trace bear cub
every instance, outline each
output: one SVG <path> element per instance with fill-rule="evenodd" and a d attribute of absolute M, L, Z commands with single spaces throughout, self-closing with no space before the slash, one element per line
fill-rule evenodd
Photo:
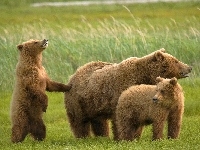
<path fill-rule="evenodd" d="M 184 96 L 182 88 L 177 82 L 177 78 L 165 79 L 160 77 L 156 77 L 157 85 L 145 85 L 143 84 L 130 87 L 122 93 L 119 99 L 116 110 L 116 122 L 118 139 L 115 140 L 124 140 L 131 141 L 135 139 L 139 139 L 141 135 L 144 126 L 147 125 L 152 124 L 153 128 L 153 135 L 152 140 L 163 139 L 163 133 L 164 125 L 167 120 L 168 124 L 168 138 L 178 138 L 180 131 L 182 121 L 182 117 L 184 109 Z"/>
<path fill-rule="evenodd" d="M 48 40 L 44 39 L 45 40 L 30 40 L 18 45 L 17 48 L 19 51 L 19 57 L 18 62 L 16 68 L 16 78 L 15 85 L 12 97 L 11 106 L 11 112 L 12 132 L 11 139 L 14 143 L 18 142 L 22 142 L 29 133 L 36 140 L 40 141 L 44 139 L 46 135 L 46 128 L 43 121 L 42 116 L 43 112 L 47 112 L 46 111 L 48 104 L 48 98 L 44 91 L 50 91 L 65 92 L 70 90 L 71 86 L 56 82 L 51 80 L 46 73 L 45 69 L 42 65 L 42 53 L 44 49 L 48 46 Z"/>

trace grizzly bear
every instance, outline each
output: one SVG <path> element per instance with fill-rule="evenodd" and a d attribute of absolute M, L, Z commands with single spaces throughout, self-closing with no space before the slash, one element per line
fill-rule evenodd
<path fill-rule="evenodd" d="M 46 111 L 48 103 L 48 98 L 44 91 L 50 91 L 65 92 L 70 90 L 71 86 L 56 82 L 51 80 L 46 73 L 45 69 L 42 65 L 42 52 L 48 45 L 48 40 L 45 39 L 40 41 L 38 40 L 30 40 L 18 45 L 17 47 L 19 51 L 19 59 L 16 68 L 16 81 L 12 97 L 11 106 L 11 114 L 12 130 L 12 134 L 11 139 L 14 143 L 23 141 L 29 132 L 33 138 L 40 141 L 44 139 L 46 135 L 46 128 L 42 119 L 42 114 Z"/>
<path fill-rule="evenodd" d="M 118 103 L 116 107 L 116 120 L 117 134 L 118 140 L 126 140 L 130 141 L 135 139 L 139 139 L 141 135 L 144 126 L 147 125 L 152 124 L 153 128 L 153 135 L 152 140 L 163 139 L 163 131 L 166 120 L 168 123 L 168 138 L 178 138 L 180 131 L 182 121 L 182 117 L 184 109 L 184 95 L 181 86 L 177 83 L 177 79 L 175 77 L 170 79 L 166 79 L 157 77 L 157 85 L 146 85 L 142 84 L 129 87 L 127 90 L 123 91 L 119 98 Z M 171 117 L 168 117 L 169 113 L 171 113 Z"/>
<path fill-rule="evenodd" d="M 179 79 L 187 77 L 191 71 L 191 67 L 181 62 L 171 55 L 166 53 L 164 49 L 161 49 L 141 58 L 132 57 L 122 61 L 121 63 L 115 64 L 117 63 L 95 62 L 91 62 L 79 68 L 71 78 L 68 83 L 73 86 L 72 87 L 69 92 L 65 92 L 65 106 L 70 125 L 75 137 L 80 138 L 86 137 L 90 135 L 90 126 L 95 136 L 109 136 L 108 119 L 112 120 L 112 126 L 114 137 L 116 139 L 115 112 L 117 102 L 121 93 L 129 87 L 133 85 L 144 84 L 156 84 L 156 77 L 160 76 L 164 78 L 170 78 L 175 77 Z"/>

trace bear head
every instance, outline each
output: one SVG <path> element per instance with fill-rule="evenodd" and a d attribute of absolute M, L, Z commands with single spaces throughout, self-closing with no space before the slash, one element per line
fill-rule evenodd
<path fill-rule="evenodd" d="M 150 75 L 152 79 L 156 79 L 156 77 L 160 76 L 164 78 L 170 78 L 175 77 L 178 79 L 185 78 L 189 76 L 187 75 L 191 72 L 192 68 L 186 64 L 183 63 L 173 56 L 165 52 L 165 51 L 163 48 L 159 50 L 154 52 L 151 56 L 150 62 L 147 63 L 148 67 L 151 71 L 151 75 Z"/>
<path fill-rule="evenodd" d="M 22 55 L 31 56 L 33 57 L 36 56 L 42 52 L 48 45 L 48 40 L 44 39 L 45 40 L 35 40 L 31 39 L 31 40 L 25 42 L 21 44 L 17 45 L 17 49 L 19 50 Z"/>
<path fill-rule="evenodd" d="M 170 79 L 166 79 L 159 77 L 156 78 L 157 84 L 157 88 L 155 96 L 153 97 L 153 101 L 158 104 L 160 104 L 165 107 L 168 108 L 169 108 L 173 106 L 173 104 L 176 104 L 177 98 L 178 93 L 176 92 L 182 92 L 182 90 L 180 86 L 177 81 L 178 80 L 174 77 Z"/>

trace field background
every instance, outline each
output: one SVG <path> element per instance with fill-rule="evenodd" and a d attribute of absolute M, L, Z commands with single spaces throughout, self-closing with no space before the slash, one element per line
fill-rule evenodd
<path fill-rule="evenodd" d="M 41 2 L 44 0 L 18 0 L 14 1 L 2 0 L 0 3 L 0 106 L 0 149 L 64 149 L 69 150 L 74 149 L 139 149 L 143 150 L 168 149 L 189 149 L 194 150 L 200 149 L 200 47 L 200 2 L 196 1 L 187 2 L 167 3 L 162 2 L 156 3 L 121 5 L 94 5 L 85 7 L 81 6 L 61 7 L 31 7 L 32 2 Z M 21 43 L 30 39 L 42 39 L 44 38 L 49 39 L 49 47 L 43 52 L 43 63 L 49 75 L 52 79 L 60 82 L 67 83 L 68 79 L 76 70 L 80 66 L 90 61 L 95 61 L 99 60 L 117 63 L 131 56 L 141 57 L 163 47 L 170 53 L 182 61 L 192 66 L 193 70 L 189 78 L 179 80 L 185 91 L 185 110 L 181 134 L 179 140 L 166 140 L 151 142 L 151 127 L 147 127 L 139 141 L 131 142 L 116 142 L 108 138 L 99 138 L 75 139 L 71 133 L 65 113 L 62 93 L 48 93 L 49 99 L 49 106 L 47 112 L 44 116 L 45 123 L 47 127 L 47 139 L 43 142 L 35 142 L 28 136 L 24 142 L 19 144 L 11 144 L 10 140 L 11 128 L 9 116 L 9 110 L 14 81 L 15 68 L 18 56 L 16 45 Z"/>

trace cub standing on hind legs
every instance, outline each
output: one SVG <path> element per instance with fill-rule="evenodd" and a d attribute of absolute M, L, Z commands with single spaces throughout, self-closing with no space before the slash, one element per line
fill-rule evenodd
<path fill-rule="evenodd" d="M 39 141 L 43 140 L 46 136 L 46 128 L 43 121 L 42 116 L 43 112 L 47 112 L 46 111 L 48 104 L 48 98 L 44 91 L 54 92 L 53 91 L 61 92 L 65 92 L 70 90 L 71 86 L 56 82 L 51 80 L 46 73 L 45 69 L 42 65 L 42 52 L 48 45 L 48 40 L 45 39 L 40 41 L 38 40 L 30 40 L 18 45 L 17 47 L 19 51 L 19 59 L 16 68 L 16 78 L 15 85 L 12 97 L 11 106 L 11 114 L 12 130 L 12 134 L 11 139 L 13 143 L 20 142 L 24 140 L 29 132 L 34 139 Z"/>

